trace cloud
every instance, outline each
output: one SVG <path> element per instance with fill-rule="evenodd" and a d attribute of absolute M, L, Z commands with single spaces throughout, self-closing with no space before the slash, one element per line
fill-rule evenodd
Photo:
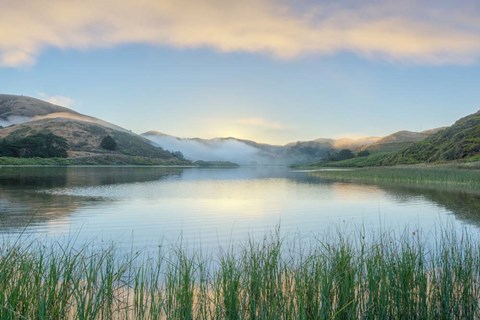
<path fill-rule="evenodd" d="M 63 96 L 58 95 L 54 96 L 51 96 L 41 92 L 39 93 L 38 94 L 39 98 L 43 100 L 51 103 L 57 105 L 65 107 L 71 107 L 73 106 L 75 101 L 71 98 Z"/>
<path fill-rule="evenodd" d="M 250 118 L 243 118 L 236 121 L 236 123 L 243 126 L 254 127 L 273 130 L 284 130 L 288 128 L 285 124 L 281 123 L 282 122 L 268 121 L 267 120 L 260 118 L 252 117 Z"/>
<path fill-rule="evenodd" d="M 125 44 L 144 44 L 182 48 L 193 48 L 206 47 L 223 52 L 246 52 L 267 54 L 277 58 L 288 59 L 307 54 L 326 55 L 342 52 L 350 52 L 373 59 L 432 64 L 477 62 L 480 57 L 480 4 L 474 0 L 451 1 L 443 0 L 408 0 L 400 1 L 378 0 L 370 1 L 348 0 L 329 1 L 245 0 L 241 1 L 215 0 L 142 0 L 132 1 L 122 0 L 86 1 L 60 0 L 32 0 L 28 1 L 0 0 L 0 65 L 12 67 L 33 64 L 40 53 L 49 48 L 85 50 L 95 48 L 112 47 Z"/>
<path fill-rule="evenodd" d="M 19 124 L 31 121 L 32 118 L 28 117 L 20 116 L 10 116 L 4 119 L 2 118 L 0 118 L 0 126 L 3 127 L 7 127 L 11 125 Z"/>

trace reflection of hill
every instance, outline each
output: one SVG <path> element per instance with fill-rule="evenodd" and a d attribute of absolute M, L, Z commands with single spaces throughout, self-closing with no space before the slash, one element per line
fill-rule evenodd
<path fill-rule="evenodd" d="M 400 199 L 404 198 L 421 197 L 428 201 L 432 202 L 441 207 L 453 213 L 457 219 L 459 219 L 467 223 L 475 225 L 480 227 L 480 194 L 468 191 L 469 190 L 454 190 L 442 189 L 426 188 L 407 186 L 381 185 L 380 187 L 389 193 L 394 197 Z"/>
<path fill-rule="evenodd" d="M 93 203 L 92 199 L 61 195 L 56 195 L 27 191 L 23 192 L 11 190 L 0 190 L 0 232 L 10 232 L 16 230 L 20 231 L 27 226 L 35 226 L 46 222 L 46 221 L 58 219 L 67 216 L 88 202 Z"/>
<path fill-rule="evenodd" d="M 15 230 L 19 231 L 28 226 L 34 226 L 64 217 L 87 205 L 101 204 L 100 198 L 84 197 L 42 192 L 59 188 L 63 188 L 83 186 L 95 186 L 153 181 L 163 179 L 173 175 L 178 175 L 182 173 L 181 169 L 164 168 L 120 167 L 85 167 L 43 168 L 33 167 L 31 168 L 0 168 L 0 232 L 11 232 Z"/>
<path fill-rule="evenodd" d="M 402 183 L 384 183 L 366 182 L 362 183 L 340 182 L 333 179 L 325 179 L 312 175 L 308 175 L 310 179 L 303 182 L 312 183 L 336 183 L 356 185 L 362 185 L 375 186 L 389 194 L 394 199 L 398 201 L 407 201 L 413 198 L 419 198 L 433 203 L 453 213 L 457 219 L 480 227 L 480 194 L 478 190 L 464 189 L 445 187 L 410 185 Z"/>
<path fill-rule="evenodd" d="M 0 186 L 7 188 L 12 188 L 31 189 L 38 190 L 48 188 L 59 188 L 85 186 L 94 186 L 129 183 L 158 180 L 168 176 L 181 174 L 182 169 L 176 168 L 148 167 L 45 167 L 41 168 L 37 167 L 28 167 L 20 168 L 6 167 L 0 169 Z"/>

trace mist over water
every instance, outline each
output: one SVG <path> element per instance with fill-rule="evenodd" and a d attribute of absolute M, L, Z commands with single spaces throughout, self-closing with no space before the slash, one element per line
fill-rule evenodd
<path fill-rule="evenodd" d="M 230 161 L 241 165 L 264 164 L 272 164 L 276 162 L 275 157 L 271 154 L 267 154 L 265 151 L 235 139 L 213 139 L 209 140 L 191 139 L 181 139 L 169 136 L 149 135 L 143 135 L 147 138 L 152 141 L 157 145 L 168 151 L 180 151 L 184 155 L 186 159 L 194 161 L 198 160 L 211 161 Z"/>
<path fill-rule="evenodd" d="M 323 160 L 333 148 L 331 139 L 325 139 L 321 141 L 293 142 L 283 146 L 264 144 L 233 138 L 218 138 L 206 140 L 197 138 L 189 139 L 184 139 L 167 135 L 155 133 L 152 134 L 146 133 L 142 135 L 151 141 L 154 145 L 169 151 L 180 151 L 184 155 L 186 159 L 194 161 L 198 160 L 211 161 L 228 161 L 242 165 L 279 165 L 286 166 L 294 164 L 315 162 Z"/>

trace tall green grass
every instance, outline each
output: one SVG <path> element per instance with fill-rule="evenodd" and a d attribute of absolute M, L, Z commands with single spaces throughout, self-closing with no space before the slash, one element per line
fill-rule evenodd
<path fill-rule="evenodd" d="M 250 241 L 213 254 L 205 254 L 182 247 L 160 247 L 158 253 L 152 256 L 133 251 L 123 255 L 115 245 L 99 248 L 56 244 L 45 245 L 34 241 L 23 243 L 5 241 L 0 248 L 0 319 L 474 319 L 480 317 L 480 242 L 471 238 L 466 233 L 440 232 L 433 242 L 418 234 L 406 232 L 398 237 L 391 233 L 379 234 L 367 241 L 363 232 L 350 237 L 338 236 L 310 242 L 283 239 L 276 232 L 259 241 Z"/>
<path fill-rule="evenodd" d="M 480 190 L 480 170 L 473 170 L 449 168 L 411 167 L 384 167 L 380 168 L 367 168 L 343 170 L 321 170 L 312 172 L 313 176 L 320 178 L 338 181 L 355 182 L 380 183 L 398 183 L 423 186 L 443 186 L 465 188 L 472 188 Z"/>

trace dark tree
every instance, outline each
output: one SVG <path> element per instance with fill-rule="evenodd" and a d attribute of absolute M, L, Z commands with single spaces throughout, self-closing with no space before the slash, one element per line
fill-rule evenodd
<path fill-rule="evenodd" d="M 354 153 L 351 150 L 347 149 L 342 149 L 338 154 L 338 160 L 345 160 L 350 159 L 355 157 Z"/>
<path fill-rule="evenodd" d="M 3 140 L 0 140 L 0 156 L 3 157 L 17 157 L 17 154 L 15 149 L 10 142 L 5 139 L 1 139 Z"/>
<path fill-rule="evenodd" d="M 67 157 L 68 144 L 64 138 L 53 134 L 49 132 L 42 132 L 34 134 L 22 138 L 12 139 L 4 139 L 0 141 L 0 156 L 5 156 L 25 158 L 38 157 L 44 158 L 55 157 Z"/>
<path fill-rule="evenodd" d="M 351 150 L 347 149 L 343 149 L 338 152 L 334 153 L 330 153 L 327 158 L 328 161 L 338 161 L 350 159 L 355 157 L 354 153 Z"/>
<path fill-rule="evenodd" d="M 117 149 L 117 143 L 109 134 L 102 139 L 100 146 L 104 149 L 113 151 Z"/>
<path fill-rule="evenodd" d="M 359 152 L 358 151 L 357 157 L 365 157 L 370 155 L 370 152 L 367 150 L 363 150 Z"/>
<path fill-rule="evenodd" d="M 171 153 L 178 159 L 181 160 L 185 160 L 185 158 L 182 152 L 178 151 L 175 151 Z"/>

